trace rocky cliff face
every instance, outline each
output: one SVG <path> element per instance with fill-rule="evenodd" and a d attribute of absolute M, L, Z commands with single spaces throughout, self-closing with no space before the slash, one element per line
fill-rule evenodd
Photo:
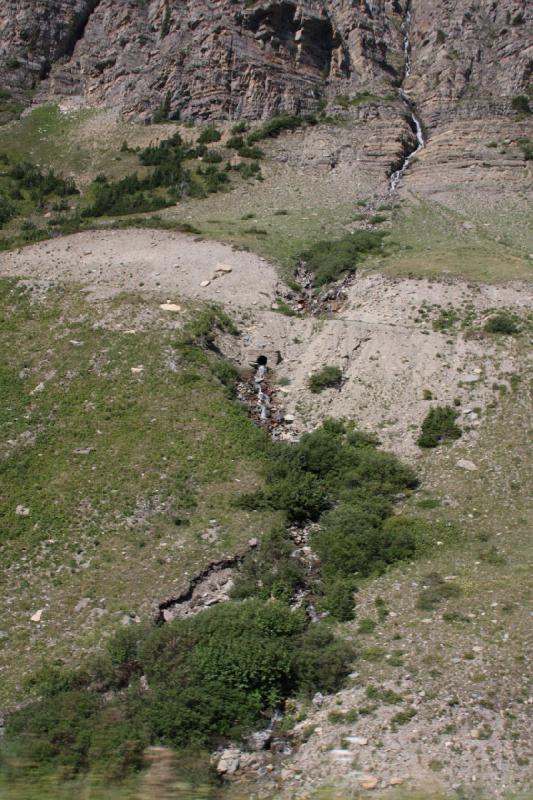
<path fill-rule="evenodd" d="M 41 98 L 48 95 L 80 97 L 84 103 L 119 107 L 126 115 L 148 120 L 158 108 L 165 107 L 172 117 L 185 119 L 264 118 L 281 111 L 298 112 L 316 108 L 322 99 L 367 90 L 383 95 L 401 85 L 414 96 L 428 125 L 455 114 L 479 116 L 488 113 L 507 113 L 512 95 L 532 92 L 533 52 L 533 6 L 526 0 L 277 0 L 77 0 L 5 0 L 0 9 L 0 79 L 10 87 L 35 85 Z M 411 63 L 411 76 L 405 76 L 407 55 Z"/>

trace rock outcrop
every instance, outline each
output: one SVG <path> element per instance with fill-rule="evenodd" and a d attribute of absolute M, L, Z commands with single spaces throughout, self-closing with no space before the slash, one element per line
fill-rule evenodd
<path fill-rule="evenodd" d="M 175 0 L 5 0 L 0 9 L 0 80 L 10 88 L 35 86 L 40 100 L 48 95 L 78 97 L 84 104 L 118 106 L 126 116 L 148 120 L 161 108 L 173 118 L 202 120 L 224 118 L 266 118 L 278 112 L 301 112 L 316 108 L 322 100 L 367 90 L 383 97 L 405 81 L 404 31 L 409 29 L 412 71 L 403 88 L 413 93 L 429 125 L 456 114 L 471 116 L 508 113 L 512 96 L 527 93 L 533 69 L 533 7 L 525 0 L 481 0 L 475 4 L 460 0 Z"/>

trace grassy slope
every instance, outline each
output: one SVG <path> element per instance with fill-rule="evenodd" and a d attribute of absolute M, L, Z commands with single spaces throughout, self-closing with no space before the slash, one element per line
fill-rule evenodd
<path fill-rule="evenodd" d="M 201 229 L 203 236 L 248 248 L 277 261 L 286 269 L 290 268 L 301 251 L 319 239 L 341 236 L 348 227 L 361 225 L 366 209 L 356 203 L 384 191 L 385 186 L 372 185 L 363 171 L 359 189 L 346 183 L 344 177 L 278 164 L 268 158 L 263 163 L 264 181 L 259 183 L 234 177 L 231 191 L 181 203 L 159 213 L 166 221 L 187 222 Z M 496 198 L 484 205 L 482 197 L 471 198 L 464 187 L 457 187 L 458 210 L 446 204 L 415 198 L 402 200 L 399 209 L 383 214 L 389 221 L 376 227 L 390 233 L 391 245 L 385 258 L 377 260 L 375 267 L 393 274 L 434 275 L 460 275 L 476 280 L 529 279 L 533 271 L 530 217 L 524 195 L 516 196 L 514 204 L 495 207 Z M 29 158 L 44 167 L 52 167 L 61 173 L 72 175 L 81 187 L 101 172 L 116 179 L 136 171 L 143 173 L 135 153 L 121 151 L 122 142 L 142 147 L 171 135 L 178 129 L 186 139 L 195 139 L 196 131 L 174 124 L 139 126 L 120 121 L 110 112 L 91 110 L 63 113 L 53 104 L 38 108 L 20 120 L 0 129 L 0 151 L 16 158 Z M 292 147 L 290 136 L 285 135 L 273 142 L 261 143 L 266 152 L 281 152 Z M 13 233 L 19 224 L 15 220 L 5 227 L 6 234 Z M 48 221 L 37 214 L 31 220 L 40 227 Z"/>
<path fill-rule="evenodd" d="M 0 624 L 5 636 L 0 657 L 1 685 L 0 704 L 12 704 L 24 696 L 24 677 L 43 659 L 75 659 L 98 644 L 103 632 L 116 628 L 124 614 L 150 615 L 152 602 L 165 599 L 183 586 L 186 577 L 220 556 L 232 554 L 267 525 L 272 517 L 238 511 L 231 506 L 235 492 L 257 486 L 262 436 L 214 376 L 200 354 L 192 363 L 176 347 L 177 333 L 158 310 L 157 297 L 137 302 L 131 297 L 98 307 L 88 304 L 76 291 L 53 289 L 38 303 L 5 280 L 0 301 L 0 340 L 4 357 L 2 380 L 5 392 L 2 408 L 0 546 L 4 601 Z M 210 545 L 199 537 L 213 518 L 223 527 L 219 541 Z M 81 598 L 91 598 L 86 608 L 77 614 L 73 609 Z M 30 616 L 44 608 L 42 624 L 31 623 Z M 27 517 L 16 513 L 17 505 L 30 509 Z"/>

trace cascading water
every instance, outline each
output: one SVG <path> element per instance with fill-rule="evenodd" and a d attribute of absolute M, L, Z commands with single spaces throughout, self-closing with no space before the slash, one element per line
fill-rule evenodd
<path fill-rule="evenodd" d="M 411 119 L 416 136 L 417 145 L 415 149 L 408 153 L 398 170 L 394 171 L 390 177 L 389 184 L 389 195 L 395 192 L 399 182 L 408 168 L 412 160 L 417 154 L 421 150 L 425 147 L 425 140 L 421 123 L 415 112 L 414 105 L 412 101 L 403 89 L 399 89 L 399 96 L 409 109 Z M 410 76 L 411 72 L 411 57 L 410 32 L 411 14 L 408 7 L 402 26 L 404 41 L 404 55 L 405 59 L 404 74 L 404 80 Z"/>
<path fill-rule="evenodd" d="M 269 419 L 271 411 L 271 400 L 269 395 L 264 390 L 263 383 L 266 377 L 267 369 L 265 364 L 258 363 L 257 369 L 254 378 L 254 382 L 257 394 L 257 408 L 261 421 L 266 421 Z"/>

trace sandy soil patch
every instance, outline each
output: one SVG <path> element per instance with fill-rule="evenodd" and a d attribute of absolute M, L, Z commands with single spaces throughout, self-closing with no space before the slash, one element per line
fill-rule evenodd
<path fill-rule="evenodd" d="M 124 291 L 139 290 L 172 294 L 222 303 L 234 308 L 265 304 L 273 297 L 277 276 L 274 267 L 258 256 L 215 242 L 200 241 L 182 234 L 159 231 L 129 229 L 82 233 L 52 241 L 48 241 L 0 255 L 0 275 L 75 282 L 87 288 L 93 298 L 105 298 Z M 222 267 L 232 268 L 223 272 Z"/>

